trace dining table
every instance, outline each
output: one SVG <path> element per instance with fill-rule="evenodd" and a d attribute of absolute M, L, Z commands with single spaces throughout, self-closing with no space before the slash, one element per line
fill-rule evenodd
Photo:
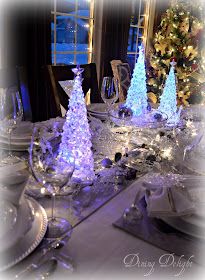
<path fill-rule="evenodd" d="M 98 163 L 95 167 L 100 178 L 97 184 L 82 188 L 78 194 L 76 200 L 70 193 L 59 196 L 56 202 L 57 210 L 69 220 L 73 228 L 70 239 L 58 250 L 72 261 L 72 269 L 59 264 L 49 277 L 51 279 L 105 279 L 142 279 L 143 277 L 169 279 L 176 277 L 184 279 L 200 278 L 205 272 L 204 252 L 205 246 L 204 240 L 194 243 L 195 248 L 200 248 L 196 257 L 189 243 L 193 240 L 182 236 L 172 231 L 163 232 L 156 226 L 154 220 L 139 218 L 133 229 L 125 219 L 125 213 L 136 202 L 143 211 L 144 199 L 136 200 L 136 195 L 140 189 L 140 185 L 147 174 L 153 176 L 153 170 L 163 175 L 177 171 L 178 160 L 174 163 L 165 149 L 165 136 L 167 145 L 176 146 L 181 134 L 175 129 L 169 129 L 162 132 L 162 127 L 156 129 L 138 129 L 130 134 L 130 129 L 112 124 L 102 112 L 94 113 L 88 115 L 90 127 L 93 132 L 94 158 Z M 34 198 L 39 204 L 43 206 L 49 217 L 50 213 L 50 198 L 40 191 L 39 185 L 34 183 L 34 179 L 31 175 L 25 189 L 25 194 Z M 0 277 L 12 279 L 17 278 L 22 279 L 18 276 L 33 260 L 35 252 L 8 270 L 1 272 Z M 132 148 L 127 144 L 134 143 L 142 155 L 137 162 L 129 161 L 128 151 Z M 35 124 L 35 126 L 47 125 L 61 127 L 66 119 L 58 118 Z M 28 151 L 21 150 L 15 153 L 28 162 Z M 179 173 L 183 176 L 188 170 L 183 166 L 178 169 Z M 184 133 L 185 144 L 190 138 L 190 134 Z M 147 221 L 154 224 L 152 229 L 147 225 Z M 160 151 L 155 149 L 159 143 L 162 147 Z M 80 193 L 86 196 L 78 199 Z M 125 159 L 121 167 L 118 163 Z M 172 247 L 174 240 L 178 245 Z M 148 148 L 152 142 L 154 148 Z M 136 171 L 136 165 L 141 167 Z M 88 199 L 88 204 L 84 203 L 86 199 Z M 140 155 L 135 153 L 133 157 Z"/>

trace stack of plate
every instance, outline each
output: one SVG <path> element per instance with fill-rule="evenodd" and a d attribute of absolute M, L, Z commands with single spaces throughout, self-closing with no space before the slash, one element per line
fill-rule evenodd
<path fill-rule="evenodd" d="M 0 249 L 0 254 L 2 258 L 0 258 L 0 271 L 3 271 L 13 266 L 22 260 L 26 257 L 39 245 L 43 238 L 46 232 L 47 226 L 47 216 L 45 211 L 34 199 L 30 198 L 24 196 L 21 200 L 21 202 L 18 207 L 7 201 L 1 201 L 0 208 L 1 226 L 6 225 L 1 232 L 0 237 L 1 246 Z"/>
<path fill-rule="evenodd" d="M 104 120 L 106 119 L 108 115 L 107 110 L 106 104 L 102 103 L 95 103 L 91 104 L 87 106 L 87 111 L 89 115 L 90 113 L 90 115 L 99 119 Z"/>
<path fill-rule="evenodd" d="M 11 150 L 14 151 L 23 151 L 27 150 L 30 145 L 33 126 L 34 125 L 30 122 L 21 122 L 16 129 L 12 131 L 11 138 Z M 4 133 L 5 134 L 0 134 L 0 145 L 1 149 L 8 150 L 9 148 L 9 139 L 8 134 Z"/>

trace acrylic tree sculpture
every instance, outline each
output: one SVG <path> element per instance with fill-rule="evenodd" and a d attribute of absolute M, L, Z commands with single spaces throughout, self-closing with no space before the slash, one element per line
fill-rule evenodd
<path fill-rule="evenodd" d="M 92 146 L 90 130 L 87 118 L 87 111 L 83 92 L 82 87 L 82 79 L 81 75 L 84 70 L 78 66 L 72 70 L 75 74 L 74 84 L 73 88 L 69 102 L 68 110 L 66 116 L 66 120 L 63 129 L 62 138 L 60 146 L 60 152 L 62 156 L 66 159 L 71 151 L 74 156 L 75 160 L 75 170 L 73 175 L 74 181 L 76 177 L 81 181 L 93 181 L 95 176 L 94 169 L 94 164 L 93 155 L 91 149 Z"/>
<path fill-rule="evenodd" d="M 179 120 L 181 110 L 177 112 L 177 103 L 176 84 L 176 80 L 174 71 L 176 63 L 176 62 L 173 61 L 169 64 L 171 64 L 171 68 L 170 69 L 169 74 L 166 80 L 165 85 L 163 92 L 163 93 L 160 97 L 160 104 L 158 110 L 163 113 L 168 117 L 168 119 L 167 123 L 172 123 L 176 124 Z"/>
<path fill-rule="evenodd" d="M 144 55 L 144 49 L 141 45 L 139 48 L 139 56 L 135 66 L 131 81 L 130 88 L 129 86 L 126 102 L 126 107 L 130 108 L 133 112 L 133 116 L 139 116 L 146 113 L 147 111 L 147 107 L 148 103 L 147 102 L 147 97 L 146 76 L 145 66 Z"/>

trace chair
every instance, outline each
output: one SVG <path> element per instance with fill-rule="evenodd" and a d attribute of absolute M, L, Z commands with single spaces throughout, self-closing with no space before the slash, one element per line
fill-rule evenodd
<path fill-rule="evenodd" d="M 46 81 L 48 82 L 50 89 L 51 92 L 55 101 L 56 110 L 58 115 L 61 116 L 61 104 L 63 108 L 67 110 L 68 106 L 69 99 L 67 95 L 59 83 L 59 81 L 72 80 L 74 79 L 74 74 L 71 70 L 77 66 L 75 65 L 58 65 L 56 66 L 52 65 L 48 65 L 43 68 L 45 69 Z M 84 70 L 82 74 L 83 81 L 82 84 L 82 88 L 85 96 L 90 89 L 90 99 L 91 103 L 97 103 L 101 102 L 101 98 L 99 92 L 97 77 L 96 66 L 93 62 L 89 64 L 85 64 L 80 66 L 85 69 Z"/>
<path fill-rule="evenodd" d="M 130 67 L 128 63 L 122 63 L 118 65 L 117 66 L 119 80 L 120 90 L 119 101 L 122 102 L 125 100 L 126 100 L 127 94 L 127 92 L 129 88 L 131 80 L 131 76 Z"/>
<path fill-rule="evenodd" d="M 114 78 L 118 80 L 119 84 L 119 101 L 121 102 L 125 101 L 125 100 L 127 96 L 127 91 L 130 85 L 131 78 L 131 74 L 130 67 L 128 63 L 124 63 L 120 60 L 112 60 L 111 63 L 110 61 L 112 69 Z"/>

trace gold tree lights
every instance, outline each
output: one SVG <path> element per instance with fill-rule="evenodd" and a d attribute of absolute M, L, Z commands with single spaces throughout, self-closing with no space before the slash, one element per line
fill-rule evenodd
<path fill-rule="evenodd" d="M 201 102 L 205 89 L 205 81 L 204 77 L 205 65 L 205 51 L 203 39 L 204 35 L 204 24 L 200 18 L 200 14 L 196 17 L 191 6 L 186 3 L 179 3 L 179 0 L 178 3 L 174 3 L 162 16 L 161 22 L 157 32 L 156 33 L 153 42 L 153 49 L 150 53 L 150 62 L 148 74 L 148 87 L 151 95 L 154 93 L 159 99 L 170 67 L 170 61 L 175 60 L 176 64 L 175 70 L 177 81 L 177 98 L 178 104 L 186 105 L 190 103 L 194 103 Z"/>

